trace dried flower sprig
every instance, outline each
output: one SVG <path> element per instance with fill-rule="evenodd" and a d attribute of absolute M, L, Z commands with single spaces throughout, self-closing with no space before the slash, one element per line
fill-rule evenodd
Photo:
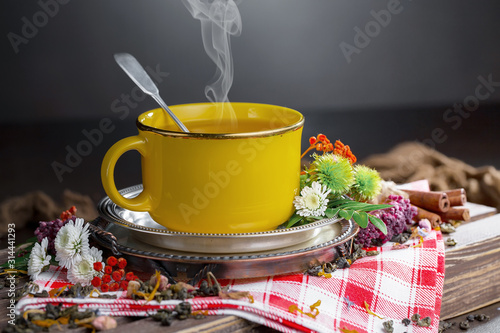
<path fill-rule="evenodd" d="M 60 218 L 53 221 L 47 222 L 41 221 L 39 227 L 35 232 L 39 243 L 34 242 L 33 246 L 26 249 L 31 249 L 30 260 L 25 260 L 27 265 L 27 270 L 32 279 L 36 279 L 39 273 L 47 269 L 50 264 L 58 265 L 68 270 L 67 276 L 70 283 L 87 286 L 100 279 L 103 274 L 97 267 L 102 267 L 102 251 L 94 247 L 89 247 L 89 226 L 84 220 L 75 216 L 76 209 L 73 205 L 71 208 L 61 213 Z M 23 261 L 28 254 L 24 254 L 18 261 Z M 55 255 L 55 261 L 51 261 L 52 257 L 50 254 Z"/>
<path fill-rule="evenodd" d="M 352 153 L 350 148 L 348 145 L 344 145 L 340 140 L 336 140 L 335 145 L 335 149 L 333 149 L 333 153 L 348 159 L 351 163 L 352 164 L 356 163 L 357 159 L 355 155 Z"/>
<path fill-rule="evenodd" d="M 356 200 L 364 201 L 370 200 L 376 197 L 381 191 L 381 184 L 382 180 L 378 172 L 375 170 L 363 165 L 358 165 L 354 167 L 354 183 L 351 189 L 350 195 Z"/>
<path fill-rule="evenodd" d="M 333 145 L 327 137 L 323 134 L 318 134 L 317 138 L 313 136 L 309 138 L 310 147 L 301 155 L 301 159 L 310 151 L 314 149 L 318 151 L 322 151 L 324 153 L 328 152 L 333 151 L 334 148 Z"/>
<path fill-rule="evenodd" d="M 316 137 L 311 137 L 309 141 L 310 147 L 304 152 L 303 156 L 312 150 L 323 151 L 321 155 L 313 153 L 313 162 L 305 168 L 300 177 L 300 185 L 301 191 L 300 195 L 295 197 L 294 202 L 296 213 L 283 225 L 288 228 L 296 225 L 309 223 L 317 220 L 339 216 L 346 219 L 352 219 L 363 228 L 367 227 L 369 222 L 383 233 L 387 234 L 387 229 L 382 220 L 370 213 L 379 209 L 391 207 L 390 205 L 373 205 L 365 203 L 378 195 L 381 189 L 381 179 L 378 172 L 365 166 L 353 166 L 357 159 L 348 146 L 343 144 L 339 139 L 335 143 L 335 147 L 325 135 L 320 134 Z M 349 195 L 353 200 L 348 199 Z"/>

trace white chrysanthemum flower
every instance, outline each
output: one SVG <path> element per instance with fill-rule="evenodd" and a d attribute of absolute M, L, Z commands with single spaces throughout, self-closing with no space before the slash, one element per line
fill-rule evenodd
<path fill-rule="evenodd" d="M 81 261 L 83 256 L 89 254 L 89 237 L 88 224 L 85 223 L 83 219 L 78 218 L 73 222 L 71 220 L 60 229 L 55 239 L 54 244 L 56 251 L 56 259 L 59 263 L 59 265 L 69 269 L 74 264 Z"/>
<path fill-rule="evenodd" d="M 323 216 L 327 207 L 328 201 L 327 197 L 331 190 L 325 186 L 320 184 L 318 181 L 314 181 L 311 186 L 307 186 L 302 189 L 300 196 L 296 196 L 294 200 L 294 205 L 297 210 L 297 214 L 304 217 L 313 216 Z"/>
<path fill-rule="evenodd" d="M 39 245 L 37 242 L 32 249 L 31 252 L 28 264 L 28 276 L 29 274 L 34 281 L 40 273 L 44 270 L 44 268 L 50 265 L 51 256 L 47 254 L 48 240 L 46 236 Z"/>
<path fill-rule="evenodd" d="M 83 255 L 81 259 L 75 262 L 68 270 L 68 280 L 72 283 L 80 283 L 84 286 L 90 284 L 92 280 L 95 276 L 102 276 L 104 272 L 99 272 L 94 269 L 94 263 L 98 262 L 102 262 L 102 251 L 94 247 L 92 247 L 87 254 Z"/>

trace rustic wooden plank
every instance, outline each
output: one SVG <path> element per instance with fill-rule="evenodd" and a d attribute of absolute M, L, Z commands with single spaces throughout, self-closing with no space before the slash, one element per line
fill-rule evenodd
<path fill-rule="evenodd" d="M 259 325 L 235 316 L 207 316 L 207 317 L 200 319 L 174 320 L 170 326 L 162 326 L 160 322 L 155 321 L 150 318 L 146 318 L 133 320 L 129 320 L 126 322 L 120 322 L 117 329 L 106 331 L 112 333 L 140 332 L 144 331 L 154 333 L 171 333 L 175 332 L 192 333 L 216 333 L 235 332 L 242 330 L 241 332 L 250 331 L 259 326 Z"/>
<path fill-rule="evenodd" d="M 500 277 L 498 273 L 500 269 L 500 213 L 478 221 L 460 226 L 455 233 L 445 237 L 451 237 L 457 241 L 456 247 L 446 247 L 445 268 L 445 277 L 442 304 L 441 318 L 445 319 L 452 318 L 488 305 L 500 301 Z"/>

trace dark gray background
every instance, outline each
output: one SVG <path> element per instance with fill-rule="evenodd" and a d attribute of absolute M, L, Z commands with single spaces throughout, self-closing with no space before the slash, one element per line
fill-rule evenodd
<path fill-rule="evenodd" d="M 375 20 L 369 12 L 387 10 L 389 1 L 273 0 L 243 0 L 239 5 L 242 21 L 242 35 L 232 39 L 234 66 L 234 84 L 229 93 L 230 100 L 266 103 L 287 106 L 301 111 L 306 117 L 303 139 L 304 150 L 309 136 L 322 132 L 349 145 L 360 160 L 373 153 L 383 153 L 402 141 L 429 140 L 434 130 L 440 127 L 447 136 L 447 140 L 434 144 L 437 150 L 476 166 L 490 164 L 500 168 L 500 134 L 498 130 L 500 95 L 499 87 L 457 126 L 443 118 L 448 109 L 474 95 L 481 75 L 500 83 L 500 3 L 496 1 L 401 1 L 401 13 L 391 16 L 391 20 L 348 64 L 339 45 L 343 42 L 354 44 L 355 28 L 365 29 L 366 24 Z M 205 101 L 204 88 L 215 72 L 215 66 L 203 50 L 200 22 L 193 18 L 180 0 L 61 0 L 58 10 L 16 53 L 8 38 L 8 33 L 22 35 L 25 22 L 41 15 L 42 3 L 53 3 L 57 0 L 2 0 L 0 6 L 2 107 L 0 111 L 0 200 L 32 190 L 42 190 L 57 198 L 65 187 L 88 195 L 97 201 L 104 195 L 100 180 L 100 163 L 110 146 L 122 138 L 136 134 L 135 119 L 139 114 L 157 105 L 149 98 L 126 107 L 128 114 L 116 111 L 118 106 L 124 107 L 123 96 L 130 95 L 135 86 L 114 62 L 113 53 L 128 52 L 136 56 L 142 64 L 169 73 L 159 85 L 163 97 L 170 105 Z M 68 148 L 75 149 L 86 139 L 82 131 L 97 130 L 103 118 L 110 118 L 115 130 L 103 135 L 102 141 L 59 181 L 53 169 L 53 162 L 65 164 Z M 118 188 L 141 183 L 138 154 L 132 151 L 119 160 L 116 173 Z"/>
<path fill-rule="evenodd" d="M 243 24 L 242 35 L 232 39 L 234 66 L 234 84 L 229 94 L 230 100 L 268 103 L 287 106 L 300 110 L 353 111 L 371 109 L 418 107 L 438 107 L 441 111 L 474 93 L 478 75 L 491 75 L 500 82 L 500 3 L 496 1 L 400 1 L 401 13 L 392 16 L 389 24 L 381 30 L 359 54 L 353 54 L 351 64 L 347 62 L 339 46 L 341 42 L 354 44 L 355 26 L 364 29 L 367 22 L 375 20 L 369 11 L 387 9 L 388 1 L 271 0 L 242 0 L 239 6 Z M 170 75 L 158 86 L 169 104 L 206 101 L 204 89 L 216 68 L 205 53 L 202 45 L 199 21 L 193 19 L 180 0 L 73 0 L 59 6 L 58 12 L 25 44 L 20 44 L 17 55 L 7 37 L 9 31 L 22 36 L 23 16 L 33 23 L 33 16 L 43 8 L 37 1 L 3 0 L 0 4 L 2 43 L 2 102 L 1 121 L 45 120 L 56 118 L 92 118 L 113 115 L 110 104 L 124 93 L 130 93 L 133 85 L 115 64 L 112 55 L 117 52 L 128 52 L 136 56 L 144 66 L 157 67 Z M 137 107 L 133 116 L 156 105 L 148 100 Z M 500 89 L 486 101 L 491 104 L 500 102 Z M 41 0 L 49 3 L 57 0 Z"/>

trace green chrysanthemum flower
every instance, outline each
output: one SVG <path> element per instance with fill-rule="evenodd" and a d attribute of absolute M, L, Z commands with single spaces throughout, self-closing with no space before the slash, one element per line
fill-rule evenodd
<path fill-rule="evenodd" d="M 322 155 L 314 155 L 315 161 L 313 162 L 314 174 L 314 178 L 331 190 L 331 194 L 335 196 L 341 195 L 347 193 L 354 182 L 354 176 L 352 167 L 348 159 L 331 154 L 326 154 Z"/>
<path fill-rule="evenodd" d="M 355 184 L 352 188 L 352 193 L 354 197 L 358 200 L 365 201 L 374 199 L 380 193 L 381 189 L 381 179 L 379 173 L 375 170 L 363 165 L 357 165 L 354 169 Z"/>

